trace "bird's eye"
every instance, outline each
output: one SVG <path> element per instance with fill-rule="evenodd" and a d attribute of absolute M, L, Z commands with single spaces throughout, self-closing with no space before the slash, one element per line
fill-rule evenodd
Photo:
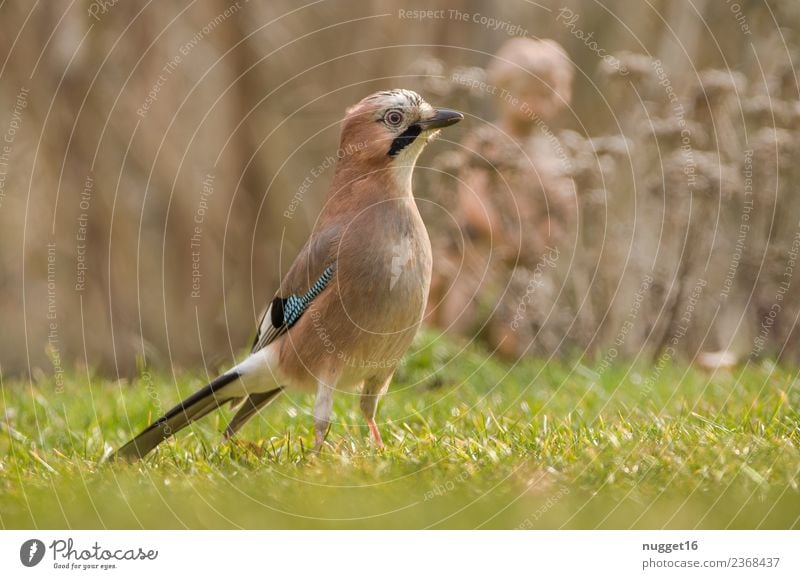
<path fill-rule="evenodd" d="M 401 112 L 396 110 L 391 110 L 386 114 L 384 118 L 386 123 L 390 126 L 395 127 L 399 126 L 403 120 L 403 116 Z"/>

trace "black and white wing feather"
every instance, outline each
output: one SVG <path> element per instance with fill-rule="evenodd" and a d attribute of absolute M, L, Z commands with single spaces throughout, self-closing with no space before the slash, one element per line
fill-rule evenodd
<path fill-rule="evenodd" d="M 259 330 L 252 348 L 253 353 L 268 345 L 294 325 L 302 316 L 314 299 L 322 292 L 332 279 L 334 272 L 334 266 L 330 264 L 303 295 L 292 294 L 286 297 L 276 296 L 263 316 L 259 325 Z"/>

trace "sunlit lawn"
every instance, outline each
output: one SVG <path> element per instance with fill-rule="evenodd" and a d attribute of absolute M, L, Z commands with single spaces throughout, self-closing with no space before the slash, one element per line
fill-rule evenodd
<path fill-rule="evenodd" d="M 220 444 L 219 433 L 232 413 L 227 409 L 201 421 L 139 464 L 105 464 L 100 461 L 108 446 L 117 448 L 161 410 L 202 386 L 204 375 L 153 375 L 154 391 L 143 381 L 113 382 L 75 371 L 60 394 L 49 380 L 30 382 L 5 378 L 2 389 L 3 422 L 0 431 L 0 525 L 5 528 L 319 528 L 418 528 L 422 527 L 493 528 L 796 528 L 800 526 L 800 421 L 797 370 L 762 362 L 714 376 L 674 363 L 655 377 L 646 369 L 619 365 L 598 376 L 590 363 L 531 361 L 512 367 L 475 348 L 464 348 L 428 333 L 421 337 L 378 411 L 387 450 L 373 449 L 354 394 L 339 394 L 327 447 L 320 456 L 308 451 L 312 440 L 311 396 L 282 396 L 241 432 L 238 443 Z"/>

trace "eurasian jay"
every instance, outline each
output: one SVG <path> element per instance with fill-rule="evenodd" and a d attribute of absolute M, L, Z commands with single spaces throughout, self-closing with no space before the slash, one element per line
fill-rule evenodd
<path fill-rule="evenodd" d="M 387 390 L 397 366 L 409 346 L 423 318 L 431 279 L 432 247 L 412 193 L 412 171 L 423 148 L 438 131 L 463 119 L 462 113 L 432 107 L 413 91 L 399 89 L 374 93 L 347 110 L 342 126 L 340 150 L 331 187 L 311 236 L 284 277 L 278 291 L 259 323 L 257 335 L 248 357 L 167 412 L 115 454 L 133 460 L 141 458 L 168 437 L 227 402 L 239 408 L 224 433 L 225 439 L 235 434 L 255 413 L 275 399 L 286 388 L 317 391 L 313 411 L 316 450 L 321 448 L 330 425 L 334 391 L 360 389 L 360 405 L 377 447 L 384 447 L 375 419 L 377 403 Z"/>

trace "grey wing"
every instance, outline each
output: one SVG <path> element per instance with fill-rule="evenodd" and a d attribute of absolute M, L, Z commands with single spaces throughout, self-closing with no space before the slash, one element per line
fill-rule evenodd
<path fill-rule="evenodd" d="M 259 323 L 259 331 L 252 348 L 253 352 L 260 350 L 272 342 L 295 324 L 300 318 L 311 303 L 325 288 L 333 277 L 334 267 L 330 264 L 303 295 L 292 294 L 287 297 L 275 297 Z"/>
<path fill-rule="evenodd" d="M 251 349 L 252 353 L 261 350 L 287 331 L 297 322 L 312 302 L 330 284 L 335 272 L 335 252 L 331 251 L 332 242 L 335 237 L 330 230 L 312 236 L 295 261 L 281 284 L 281 289 L 263 315 L 259 323 L 258 331 Z"/>

